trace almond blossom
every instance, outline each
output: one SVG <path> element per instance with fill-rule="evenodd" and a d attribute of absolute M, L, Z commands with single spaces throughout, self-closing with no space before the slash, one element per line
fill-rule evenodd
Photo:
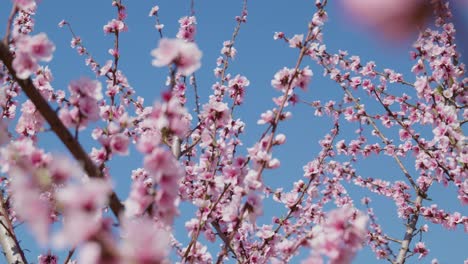
<path fill-rule="evenodd" d="M 186 76 L 191 74 L 200 68 L 201 65 L 200 60 L 202 56 L 202 52 L 198 48 L 196 44 L 188 42 L 178 39 L 161 39 L 160 43 L 158 48 L 152 50 L 151 55 L 155 57 L 152 63 L 156 67 L 166 66 L 174 63 L 177 69 L 177 71 Z"/>
<path fill-rule="evenodd" d="M 55 46 L 48 39 L 45 33 L 41 33 L 32 37 L 26 35 L 22 35 L 18 38 L 17 43 L 17 48 L 18 50 L 17 55 L 13 61 L 13 67 L 18 74 L 18 78 L 25 79 L 34 73 L 39 69 L 38 61 L 50 61 L 52 58 L 52 54 L 55 50 Z"/>

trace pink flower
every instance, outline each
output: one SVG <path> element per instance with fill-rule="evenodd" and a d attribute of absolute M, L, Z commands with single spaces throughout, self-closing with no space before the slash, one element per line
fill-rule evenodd
<path fill-rule="evenodd" d="M 155 221 L 145 216 L 140 218 L 132 219 L 124 218 L 122 222 L 122 235 L 123 239 L 119 250 L 125 263 L 161 263 L 166 259 L 169 254 L 171 241 L 170 234 L 163 229 L 158 227 Z"/>
<path fill-rule="evenodd" d="M 280 145 L 284 144 L 286 140 L 286 136 L 283 134 L 278 134 L 275 136 L 274 143 L 274 144 L 279 145 Z"/>
<path fill-rule="evenodd" d="M 36 5 L 36 1 L 34 0 L 14 0 L 14 2 L 19 8 L 23 10 L 30 9 L 34 8 Z"/>
<path fill-rule="evenodd" d="M 150 154 L 146 156 L 144 160 L 145 168 L 146 169 L 150 172 L 158 173 L 160 171 L 167 170 L 166 166 L 170 166 L 170 153 L 161 148 L 155 148 Z"/>
<path fill-rule="evenodd" d="M 107 23 L 103 28 L 103 29 L 106 34 L 118 32 L 126 30 L 126 26 L 123 21 L 115 19 L 113 19 Z"/>
<path fill-rule="evenodd" d="M 399 39 L 417 30 L 418 27 L 423 25 L 426 19 L 430 14 L 429 7 L 427 4 L 428 1 L 420 0 L 381 0 L 377 1 L 373 0 L 347 0 L 342 2 L 345 9 L 351 16 L 361 23 L 383 33 L 391 39 Z"/>
<path fill-rule="evenodd" d="M 308 65 L 305 68 L 301 70 L 297 76 L 293 85 L 296 86 L 300 87 L 301 89 L 306 90 L 310 82 L 313 75 L 312 69 L 311 71 Z"/>
<path fill-rule="evenodd" d="M 294 35 L 289 41 L 289 46 L 292 48 L 298 48 L 302 47 L 302 43 L 304 36 L 303 34 L 299 35 Z"/>
<path fill-rule="evenodd" d="M 233 43 L 230 41 L 224 41 L 223 44 L 223 48 L 221 50 L 221 54 L 222 54 L 230 58 L 234 58 L 237 53 L 237 50 L 233 47 Z"/>
<path fill-rule="evenodd" d="M 293 74 L 293 70 L 285 67 L 284 68 L 280 70 L 274 75 L 274 79 L 272 80 L 271 81 L 271 85 L 275 88 L 282 90 L 288 87 L 288 85 L 290 81 L 290 79 Z"/>
<path fill-rule="evenodd" d="M 13 207 L 19 219 L 26 221 L 31 229 L 31 230 L 40 244 L 44 245 L 48 242 L 50 226 L 52 220 L 50 216 L 51 207 L 46 199 L 41 199 L 41 194 L 39 189 L 28 176 L 26 171 L 16 168 L 9 171 L 9 174 L 12 179 L 11 184 L 11 191 L 13 194 Z"/>
<path fill-rule="evenodd" d="M 58 262 L 58 258 L 57 256 L 50 253 L 46 255 L 39 255 L 38 258 L 38 264 L 57 264 Z"/>
<path fill-rule="evenodd" d="M 426 256 L 429 252 L 430 251 L 426 249 L 424 242 L 418 242 L 415 246 L 413 250 L 414 253 L 418 253 L 420 254 L 418 258 L 420 259 Z"/>
<path fill-rule="evenodd" d="M 149 16 L 153 16 L 157 15 L 157 14 L 159 10 L 159 6 L 155 5 L 157 6 L 152 7 L 152 9 L 150 11 Z"/>
<path fill-rule="evenodd" d="M 69 23 L 65 20 L 61 20 L 58 25 L 60 28 L 61 28 L 68 24 Z"/>
<path fill-rule="evenodd" d="M 27 78 L 38 70 L 39 66 L 35 60 L 28 54 L 23 52 L 19 52 L 14 59 L 12 64 L 13 68 L 16 72 L 17 77 L 21 79 L 27 79 Z"/>
<path fill-rule="evenodd" d="M 34 58 L 38 60 L 49 62 L 52 58 L 52 54 L 55 50 L 55 46 L 52 42 L 48 40 L 47 35 L 44 33 L 40 33 L 34 36 L 33 36 L 28 39 L 27 48 L 29 54 Z"/>
<path fill-rule="evenodd" d="M 274 40 L 283 39 L 284 37 L 284 33 L 282 32 L 275 32 L 274 35 Z"/>
<path fill-rule="evenodd" d="M 164 24 L 158 24 L 154 26 L 156 27 L 155 28 L 159 31 L 163 29 L 164 28 Z"/>
<path fill-rule="evenodd" d="M 60 185 L 66 183 L 68 180 L 73 178 L 77 179 L 83 176 L 84 173 L 81 167 L 75 162 L 66 157 L 62 156 L 55 156 L 49 165 L 50 176 L 52 183 Z"/>
<path fill-rule="evenodd" d="M 261 238 L 264 239 L 268 239 L 274 236 L 275 234 L 274 230 L 273 232 L 273 227 L 270 225 L 263 225 L 260 229 L 256 234 L 256 236 Z"/>
<path fill-rule="evenodd" d="M 101 254 L 101 247 L 98 243 L 94 242 L 89 242 L 82 246 L 78 254 L 78 263 L 81 264 L 98 264 L 102 262 L 100 262 Z"/>
<path fill-rule="evenodd" d="M 404 129 L 400 129 L 399 132 L 400 141 L 401 140 L 403 141 L 411 139 L 411 135 L 408 131 Z"/>
<path fill-rule="evenodd" d="M 113 64 L 112 60 L 108 60 L 105 65 L 100 68 L 98 72 L 98 75 L 102 76 L 108 73 L 111 69 L 113 65 Z"/>
<path fill-rule="evenodd" d="M 151 53 L 155 58 L 152 63 L 156 67 L 166 66 L 174 63 L 177 68 L 178 72 L 186 76 L 190 75 L 198 69 L 199 69 L 201 65 L 200 60 L 202 56 L 202 52 L 198 48 L 196 44 L 190 42 L 186 42 L 180 39 L 169 39 L 163 38 L 160 42 L 158 48 L 154 49 Z"/>
<path fill-rule="evenodd" d="M 121 133 L 114 135 L 111 136 L 110 143 L 110 147 L 113 153 L 116 153 L 122 155 L 128 155 L 128 151 L 129 139 L 128 137 Z"/>
<path fill-rule="evenodd" d="M 75 93 L 80 96 L 82 97 L 83 96 L 90 97 L 96 100 L 100 100 L 103 98 L 102 91 L 102 86 L 100 82 L 96 80 L 92 80 L 86 77 L 85 77 L 78 80 L 74 80 L 70 82 L 69 87 L 70 92 Z"/>
<path fill-rule="evenodd" d="M 60 248 L 67 246 L 76 246 L 86 240 L 100 230 L 102 223 L 102 215 L 101 210 L 107 205 L 109 193 L 111 192 L 112 188 L 108 182 L 102 179 L 97 179 L 91 178 L 86 182 L 75 185 L 71 185 L 59 190 L 56 195 L 57 203 L 63 207 L 64 222 L 63 229 L 54 236 L 54 245 Z"/>
<path fill-rule="evenodd" d="M 157 146 L 161 141 L 161 137 L 160 133 L 156 133 L 148 131 L 148 132 L 143 133 L 137 142 L 137 149 L 141 152 L 147 154 L 151 153 Z"/>
<path fill-rule="evenodd" d="M 322 254 L 330 258 L 331 262 L 336 264 L 341 263 L 343 264 L 350 263 L 357 251 L 362 248 L 362 244 L 365 239 L 367 234 L 366 225 L 368 217 L 355 209 L 348 207 L 342 207 L 329 212 L 324 223 L 320 226 L 316 226 L 313 231 L 316 235 L 311 239 L 311 244 L 314 254 Z"/>
<path fill-rule="evenodd" d="M 196 31 L 196 20 L 195 16 L 188 16 L 190 17 L 185 16 L 187 17 L 182 17 L 179 21 L 180 26 L 179 30 L 177 34 L 177 38 L 185 40 L 190 42 L 194 41 L 194 39 Z"/>
<path fill-rule="evenodd" d="M 13 61 L 13 67 L 17 73 L 17 77 L 21 79 L 26 79 L 33 73 L 39 69 L 39 67 L 37 63 L 39 60 L 44 61 L 50 61 L 52 58 L 52 54 L 55 49 L 55 47 L 52 42 L 49 41 L 45 33 L 41 33 L 34 36 L 23 35 L 17 39 L 17 49 L 16 56 Z"/>

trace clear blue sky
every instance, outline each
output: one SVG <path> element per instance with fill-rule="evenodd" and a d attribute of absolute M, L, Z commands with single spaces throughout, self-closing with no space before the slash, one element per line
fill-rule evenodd
<path fill-rule="evenodd" d="M 245 147 L 250 147 L 265 129 L 255 124 L 261 113 L 273 106 L 271 98 L 279 94 L 271 87 L 270 82 L 275 72 L 283 67 L 293 67 L 297 57 L 297 50 L 291 49 L 282 41 L 273 41 L 274 31 L 283 31 L 288 36 L 305 33 L 307 25 L 315 9 L 313 1 L 256 1 L 248 3 L 248 22 L 242 26 L 236 46 L 238 53 L 228 70 L 232 75 L 243 74 L 250 80 L 244 105 L 237 110 L 237 115 L 247 124 L 246 133 L 243 137 Z M 70 46 L 71 35 L 66 28 L 59 29 L 57 23 L 63 19 L 71 23 L 77 35 L 81 36 L 84 44 L 101 64 L 112 57 L 106 51 L 113 46 L 113 37 L 104 35 L 102 27 L 116 15 L 110 0 L 54 1 L 43 1 L 39 6 L 34 33 L 46 32 L 56 46 L 53 62 L 49 64 L 54 76 L 53 88 L 67 90 L 68 81 L 85 76 L 93 77 L 93 73 L 84 65 L 84 57 L 80 57 Z M 177 19 L 190 13 L 190 1 L 173 0 L 169 1 L 123 1 L 128 9 L 128 32 L 121 35 L 121 68 L 138 95 L 144 97 L 147 105 L 158 99 L 160 93 L 164 88 L 167 69 L 151 67 L 150 51 L 157 46 L 159 36 L 154 27 L 154 19 L 148 17 L 149 10 L 157 3 L 160 7 L 160 19 L 165 26 L 164 31 L 165 37 L 175 37 L 178 27 Z M 330 121 L 313 116 L 314 109 L 298 104 L 293 110 L 293 118 L 280 126 L 279 131 L 287 135 L 287 144 L 274 149 L 274 155 L 281 160 L 281 168 L 266 174 L 265 182 L 272 187 L 284 187 L 287 191 L 293 182 L 302 177 L 302 166 L 314 158 L 319 150 L 318 142 L 331 127 Z M 354 27 L 351 21 L 345 18 L 334 1 L 330 1 L 329 20 L 325 28 L 325 42 L 330 51 L 345 50 L 352 54 L 361 56 L 362 61 L 375 60 L 379 70 L 390 68 L 403 73 L 408 81 L 415 81 L 410 72 L 411 64 L 408 53 L 412 43 L 386 43 L 369 32 Z M 215 80 L 213 72 L 223 41 L 230 39 L 235 23 L 234 17 L 240 13 L 242 1 L 195 1 L 195 9 L 198 23 L 196 41 L 203 52 L 202 67 L 196 74 L 202 102 L 206 101 Z M 423 238 L 431 253 L 422 263 L 430 263 L 431 258 L 438 258 L 443 264 L 460 263 L 467 257 L 466 248 L 468 241 L 466 233 L 460 228 L 455 231 L 445 231 L 439 226 L 430 225 L 430 232 Z M 355 203 L 360 206 L 360 198 L 368 195 L 374 199 L 375 211 L 385 232 L 398 238 L 403 236 L 403 222 L 397 218 L 395 204 L 387 199 L 375 197 L 365 190 L 350 187 L 349 191 L 354 195 Z M 322 77 L 323 70 L 307 58 L 302 66 L 310 65 L 315 73 L 308 92 L 300 92 L 301 98 L 308 101 L 319 100 L 339 100 L 342 95 L 337 84 Z M 120 198 L 126 198 L 131 170 L 142 165 L 141 157 L 133 148 L 129 157 L 116 157 L 110 164 Z M 386 157 L 368 159 L 358 165 L 360 175 L 389 180 L 402 180 L 403 176 L 391 159 Z M 466 215 L 468 211 L 459 204 L 453 188 L 434 188 L 431 194 L 440 206 L 450 211 L 459 211 Z M 41 144 L 47 151 L 66 153 L 60 142 L 52 135 L 46 135 Z M 265 204 L 265 216 L 260 222 L 269 223 L 272 215 L 283 215 L 286 211 L 272 201 Z M 190 215 L 182 211 L 182 215 L 176 226 L 176 236 L 181 241 L 187 241 L 183 223 Z M 27 252 L 29 261 L 35 261 L 39 251 L 28 236 L 21 244 L 32 251 Z M 371 263 L 376 262 L 370 249 L 364 249 L 356 258 L 355 263 Z M 10 0 L 2 0 L 0 10 L 0 24 L 5 25 L 10 5 Z M 80 137 L 88 151 L 95 143 L 90 141 L 88 129 Z M 345 133 L 356 129 L 355 124 L 345 128 Z M 395 85 L 396 94 L 404 88 Z M 4 26 L 0 26 L 0 34 L 4 34 Z M 409 159 L 408 167 L 415 168 Z M 409 263 L 416 262 L 417 258 L 412 258 Z M 192 211 L 187 205 L 181 208 Z M 193 98 L 189 91 L 188 100 Z"/>

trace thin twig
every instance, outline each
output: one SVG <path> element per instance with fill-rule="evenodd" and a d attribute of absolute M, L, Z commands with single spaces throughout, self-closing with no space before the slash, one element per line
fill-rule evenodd
<path fill-rule="evenodd" d="M 12 8 L 11 12 L 8 19 L 7 26 L 5 33 L 5 36 L 3 40 L 5 43 L 9 43 L 9 40 L 11 32 L 11 26 L 13 22 L 13 19 L 18 12 L 19 11 L 15 3 Z"/>
<path fill-rule="evenodd" d="M 76 249 L 77 248 L 74 248 L 72 249 L 68 252 L 67 257 L 64 262 L 64 264 L 68 264 L 69 261 L 71 261 L 71 257 L 72 257 Z"/>

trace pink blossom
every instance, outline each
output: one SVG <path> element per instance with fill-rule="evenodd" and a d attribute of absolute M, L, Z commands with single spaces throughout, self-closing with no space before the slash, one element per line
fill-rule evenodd
<path fill-rule="evenodd" d="M 100 68 L 98 72 L 98 75 L 102 76 L 107 74 L 110 70 L 112 68 L 113 64 L 112 60 L 108 60 L 105 65 Z"/>
<path fill-rule="evenodd" d="M 152 152 L 160 143 L 161 141 L 161 137 L 160 133 L 148 131 L 148 132 L 143 133 L 137 142 L 137 148 L 140 152 L 148 154 Z"/>
<path fill-rule="evenodd" d="M 196 32 L 196 20 L 195 16 L 185 16 L 187 17 L 182 17 L 179 21 L 180 26 L 179 30 L 177 34 L 177 38 L 185 40 L 189 42 L 195 41 L 194 40 L 194 39 Z"/>
<path fill-rule="evenodd" d="M 157 14 L 159 10 L 159 6 L 155 5 L 157 6 L 152 7 L 150 11 L 149 16 L 153 16 L 157 15 Z"/>
<path fill-rule="evenodd" d="M 68 24 L 69 23 L 65 20 L 61 20 L 58 25 L 60 28 L 61 28 Z"/>
<path fill-rule="evenodd" d="M 154 181 L 151 177 L 150 179 L 148 172 L 142 168 L 132 171 L 132 180 L 133 180 L 130 194 L 127 200 L 124 202 L 126 207 L 125 214 L 126 217 L 132 217 L 142 215 L 144 212 L 153 201 L 154 199 L 153 195 Z"/>
<path fill-rule="evenodd" d="M 302 47 L 302 43 L 304 36 L 305 35 L 301 34 L 299 35 L 295 35 L 290 39 L 289 40 L 289 46 L 292 48 L 300 48 Z"/>
<path fill-rule="evenodd" d="M 46 199 L 41 199 L 41 193 L 39 187 L 35 185 L 33 181 L 28 178 L 27 172 L 19 168 L 12 168 L 9 173 L 12 179 L 11 184 L 11 190 L 14 196 L 13 201 L 13 208 L 20 219 L 26 221 L 37 239 L 41 245 L 46 245 L 49 238 L 50 224 L 52 220 L 50 216 L 51 211 L 51 207 Z"/>
<path fill-rule="evenodd" d="M 36 72 L 39 67 L 39 66 L 35 60 L 29 54 L 22 52 L 18 52 L 12 64 L 13 67 L 16 72 L 17 77 L 21 79 L 26 79 L 31 75 Z"/>
<path fill-rule="evenodd" d="M 141 217 L 134 219 L 130 219 L 124 218 L 122 225 L 122 242 L 119 251 L 125 263 L 161 263 L 169 256 L 170 235 L 167 231 L 159 227 L 155 221 L 147 217 Z"/>
<path fill-rule="evenodd" d="M 285 67 L 279 71 L 274 75 L 274 79 L 271 81 L 271 85 L 275 88 L 279 89 L 280 90 L 287 88 L 290 81 L 290 79 L 293 73 L 291 72 L 293 71 Z"/>
<path fill-rule="evenodd" d="M 367 234 L 366 225 L 368 218 L 366 216 L 352 208 L 348 207 L 344 207 L 329 212 L 324 223 L 314 229 L 316 235 L 313 237 L 311 242 L 313 250 L 330 258 L 331 263 L 350 263 L 357 251 L 361 248 Z"/>
<path fill-rule="evenodd" d="M 154 26 L 156 27 L 155 28 L 159 31 L 163 29 L 164 28 L 164 24 L 158 24 Z"/>
<path fill-rule="evenodd" d="M 277 134 L 275 137 L 274 144 L 280 145 L 284 144 L 286 140 L 286 136 L 283 134 Z"/>
<path fill-rule="evenodd" d="M 221 54 L 222 54 L 230 58 L 234 58 L 236 56 L 237 52 L 236 48 L 234 47 L 232 42 L 230 41 L 224 41 L 223 44 L 223 48 L 221 50 Z"/>
<path fill-rule="evenodd" d="M 50 253 L 46 255 L 39 255 L 38 258 L 38 264 L 57 264 L 58 262 L 58 258 L 57 256 Z"/>
<path fill-rule="evenodd" d="M 54 236 L 54 245 L 60 248 L 67 246 L 76 246 L 92 236 L 101 229 L 102 219 L 101 210 L 107 205 L 109 192 L 112 190 L 110 184 L 106 181 L 102 179 L 96 179 L 92 178 L 85 182 L 75 185 L 71 185 L 59 190 L 56 195 L 57 202 L 64 208 L 64 220 L 63 229 Z"/>
<path fill-rule="evenodd" d="M 36 1 L 34 0 L 14 0 L 14 2 L 19 8 L 24 10 L 31 9 L 35 8 L 36 4 Z"/>
<path fill-rule="evenodd" d="M 411 135 L 409 131 L 405 129 L 400 129 L 399 132 L 400 140 L 404 141 L 410 139 L 411 139 Z"/>
<path fill-rule="evenodd" d="M 52 58 L 52 53 L 53 53 L 55 49 L 55 45 L 50 41 L 48 39 L 45 33 L 40 33 L 38 34 L 33 36 L 28 40 L 27 47 L 28 53 L 34 58 L 38 60 L 49 62 Z M 27 49 L 19 47 L 19 48 L 24 51 Z"/>
<path fill-rule="evenodd" d="M 101 247 L 98 243 L 94 242 L 89 242 L 82 246 L 79 251 L 78 256 L 78 264 L 100 264 L 101 252 Z"/>
<path fill-rule="evenodd" d="M 282 32 L 275 32 L 274 35 L 273 39 L 274 37 L 274 41 L 275 40 L 284 38 L 284 33 Z"/>
<path fill-rule="evenodd" d="M 111 136 L 110 143 L 110 147 L 113 153 L 116 153 L 122 155 L 128 155 L 128 150 L 129 140 L 128 136 L 125 135 L 121 133 L 114 135 Z"/>
<path fill-rule="evenodd" d="M 107 34 L 111 33 L 120 32 L 126 30 L 126 26 L 124 22 L 120 20 L 114 19 L 113 19 L 107 23 L 103 28 L 104 32 Z"/>
<path fill-rule="evenodd" d="M 178 72 L 186 76 L 190 75 L 198 69 L 201 65 L 200 60 L 202 56 L 202 52 L 198 48 L 196 44 L 178 39 L 165 39 L 165 38 L 160 41 L 158 48 L 154 49 L 151 53 L 155 58 L 152 63 L 153 65 L 158 67 L 170 65 L 170 64 L 174 63 L 177 68 Z"/>
<path fill-rule="evenodd" d="M 409 1 L 403 0 L 383 0 L 379 1 L 367 0 L 348 0 L 342 2 L 345 9 L 356 20 L 361 23 L 385 34 L 391 39 L 400 38 L 408 35 L 416 30 L 420 26 L 423 24 L 430 13 L 426 1 L 422 0 Z"/>
<path fill-rule="evenodd" d="M 255 235 L 263 239 L 268 239 L 272 237 L 275 234 L 271 225 L 263 225 L 260 229 Z"/>
<path fill-rule="evenodd" d="M 236 75 L 233 79 L 229 80 L 228 86 L 229 88 L 229 94 L 232 99 L 233 99 L 235 104 L 239 105 L 243 102 L 245 94 L 245 88 L 250 85 L 250 81 L 244 76 L 238 75 Z"/>
<path fill-rule="evenodd" d="M 88 78 L 84 77 L 82 79 L 76 80 L 71 81 L 68 87 L 70 91 L 78 96 L 83 97 L 83 96 L 88 97 L 89 97 L 96 100 L 100 100 L 103 98 L 102 91 L 102 86 L 100 82 L 96 80 L 92 80 Z"/>
<path fill-rule="evenodd" d="M 420 259 L 426 256 L 429 252 L 430 251 L 426 249 L 424 242 L 417 242 L 413 250 L 414 253 L 418 253 L 420 254 L 418 258 Z"/>
<path fill-rule="evenodd" d="M 27 135 L 34 135 L 41 131 L 45 120 L 36 109 L 35 105 L 28 99 L 27 101 L 23 103 L 21 110 L 22 114 L 19 119 L 16 127 L 16 131 L 20 134 Z"/>

